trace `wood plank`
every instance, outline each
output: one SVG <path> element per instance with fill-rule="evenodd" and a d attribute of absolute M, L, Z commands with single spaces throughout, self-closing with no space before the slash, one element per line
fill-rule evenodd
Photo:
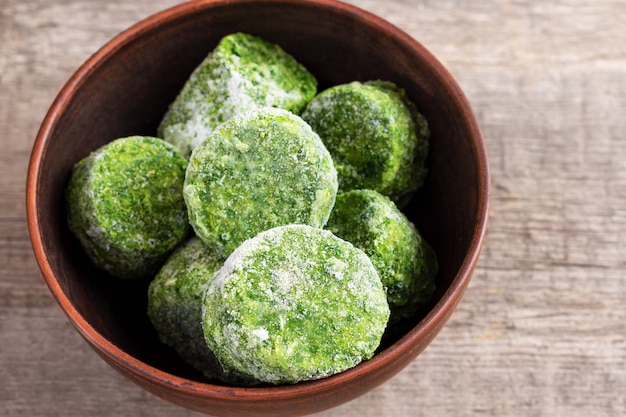
<path fill-rule="evenodd" d="M 626 76 L 626 32 L 622 26 L 626 4 L 620 0 L 558 0 L 554 2 L 497 0 L 474 2 L 466 0 L 349 0 L 401 27 L 432 51 L 450 70 L 471 100 L 486 138 L 492 171 L 493 191 L 491 220 L 486 243 L 474 279 L 454 316 L 429 348 L 396 377 L 357 400 L 317 415 L 346 417 L 510 415 L 517 416 L 626 416 L 626 208 Z M 10 416 L 200 416 L 145 393 L 112 370 L 81 339 L 50 296 L 30 250 L 24 211 L 24 186 L 30 148 L 46 110 L 65 81 L 86 58 L 114 35 L 142 18 L 175 4 L 176 0 L 101 1 L 80 0 L 3 0 L 0 14 L 0 260 L 0 414 Z"/>

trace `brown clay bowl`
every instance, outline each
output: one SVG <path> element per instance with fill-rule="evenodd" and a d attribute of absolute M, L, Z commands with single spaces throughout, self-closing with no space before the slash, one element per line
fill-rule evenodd
<path fill-rule="evenodd" d="M 191 409 L 219 416 L 256 416 L 301 415 L 323 410 L 353 399 L 391 378 L 427 347 L 451 315 L 468 284 L 479 256 L 487 223 L 490 185 L 486 154 L 481 134 L 467 99 L 449 73 L 424 47 L 388 22 L 357 8 L 330 0 L 305 1 L 291 0 L 201 0 L 185 3 L 145 19 L 110 41 L 77 70 L 60 92 L 44 120 L 33 147 L 28 175 L 27 198 L 28 224 L 35 255 L 49 289 L 73 325 L 103 359 L 135 383 L 162 398 Z M 425 185 L 404 210 L 437 252 L 440 263 L 436 294 L 429 307 L 387 334 L 376 356 L 346 372 L 325 379 L 285 386 L 246 388 L 226 386 L 203 378 L 160 343 L 145 314 L 147 281 L 127 282 L 111 278 L 91 265 L 66 226 L 63 193 L 73 165 L 92 151 L 115 138 L 138 134 L 154 135 L 159 120 L 195 66 L 224 35 L 237 31 L 252 33 L 278 43 L 317 76 L 321 88 L 355 80 L 386 79 L 404 87 L 428 119 L 432 130 L 430 171 Z"/>

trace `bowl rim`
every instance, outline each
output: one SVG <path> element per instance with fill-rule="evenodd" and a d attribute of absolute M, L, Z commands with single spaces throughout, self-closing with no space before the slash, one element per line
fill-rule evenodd
<path fill-rule="evenodd" d="M 165 385 L 187 393 L 225 400 L 263 401 L 294 398 L 305 392 L 309 395 L 326 391 L 367 374 L 396 360 L 395 352 L 408 350 L 412 361 L 421 351 L 411 347 L 422 337 L 435 338 L 438 325 L 446 322 L 465 291 L 478 260 L 486 232 L 490 201 L 490 176 L 486 149 L 482 134 L 467 98 L 446 68 L 419 42 L 391 23 L 361 8 L 335 0 L 268 0 L 263 2 L 286 5 L 305 4 L 314 7 L 337 10 L 364 21 L 393 36 L 423 56 L 442 80 L 448 95 L 457 105 L 471 137 L 476 139 L 471 143 L 477 162 L 477 209 L 474 229 L 468 250 L 460 267 L 450 285 L 438 301 L 423 319 L 398 340 L 369 360 L 341 373 L 322 379 L 295 384 L 266 387 L 237 387 L 220 385 L 186 379 L 158 369 L 130 355 L 108 340 L 86 321 L 66 295 L 57 281 L 52 268 L 48 262 L 37 213 L 37 199 L 38 181 L 41 175 L 41 163 L 48 149 L 48 140 L 61 116 L 73 98 L 74 94 L 91 74 L 118 51 L 162 24 L 209 8 L 235 4 L 259 4 L 258 0 L 196 0 L 179 4 L 155 13 L 134 24 L 114 37 L 87 59 L 72 75 L 58 93 L 44 119 L 35 140 L 31 154 L 27 176 L 26 193 L 26 209 L 28 229 L 35 256 L 44 279 L 54 297 L 75 328 L 97 352 L 115 362 L 132 374 L 136 374 L 158 385 Z"/>

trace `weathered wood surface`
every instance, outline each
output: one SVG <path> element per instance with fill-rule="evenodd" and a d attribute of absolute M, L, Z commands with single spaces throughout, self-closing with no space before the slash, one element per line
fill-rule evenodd
<path fill-rule="evenodd" d="M 626 31 L 623 17 L 626 5 L 622 0 L 488 1 L 351 0 L 355 4 L 395 23 L 429 48 L 453 73 L 472 102 L 486 136 L 493 178 L 492 214 L 487 239 L 477 272 L 455 315 L 430 347 L 399 375 L 369 394 L 318 416 L 458 416 L 481 415 L 540 416 L 626 416 L 626 116 Z M 34 137 L 47 108 L 66 79 L 91 53 L 124 28 L 152 13 L 177 3 L 173 0 L 0 0 L 0 416 L 200 416 L 147 394 L 110 369 L 75 332 L 46 289 L 31 252 L 25 222 L 24 191 L 27 162 Z"/>

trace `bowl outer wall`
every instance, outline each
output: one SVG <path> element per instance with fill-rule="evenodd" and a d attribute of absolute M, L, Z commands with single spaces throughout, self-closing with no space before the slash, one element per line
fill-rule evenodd
<path fill-rule="evenodd" d="M 93 348 L 113 367 L 150 392 L 175 403 L 196 410 L 216 415 L 301 415 L 323 410 L 355 398 L 392 377 L 414 359 L 430 343 L 453 312 L 469 282 L 477 261 L 486 230 L 489 200 L 489 173 L 482 135 L 466 98 L 454 80 L 438 61 L 417 42 L 396 27 L 369 13 L 352 6 L 333 1 L 306 2 L 285 0 L 267 1 L 200 1 L 178 5 L 145 19 L 119 35 L 94 54 L 70 79 L 58 95 L 45 118 L 34 145 L 27 180 L 27 206 L 28 226 L 36 258 L 46 282 L 55 298 L 72 323 Z M 450 283 L 431 310 L 406 334 L 370 360 L 348 371 L 322 380 L 281 387 L 261 388 L 234 388 L 194 381 L 165 372 L 138 359 L 110 341 L 85 319 L 73 301 L 71 291 L 57 281 L 61 262 L 46 237 L 47 210 L 39 204 L 49 188 L 44 162 L 51 151 L 49 140 L 64 121 L 79 90 L 86 88 L 91 75 L 105 69 L 112 59 L 163 28 L 171 30 L 198 15 L 227 13 L 233 6 L 252 9 L 279 7 L 286 13 L 301 13 L 301 9 L 320 18 L 325 16 L 330 27 L 339 20 L 355 26 L 364 25 L 377 33 L 394 47 L 404 50 L 406 54 L 418 53 L 423 70 L 437 82 L 437 88 L 431 93 L 449 100 L 459 111 L 458 122 L 473 140 L 470 150 L 476 161 L 475 178 L 476 183 L 474 225 L 468 249 Z M 370 79 L 371 65 L 359 69 L 359 62 L 350 64 L 358 70 L 351 74 L 332 73 L 323 57 L 303 63 L 322 79 L 337 83 L 359 78 Z M 405 60 L 399 67 L 395 81 L 402 85 L 412 73 L 401 66 L 414 64 Z M 267 37 L 279 43 L 278 32 L 267 31 Z M 84 143 L 82 153 L 86 154 L 93 148 L 91 143 Z M 367 39 L 375 45 L 378 39 Z"/>

